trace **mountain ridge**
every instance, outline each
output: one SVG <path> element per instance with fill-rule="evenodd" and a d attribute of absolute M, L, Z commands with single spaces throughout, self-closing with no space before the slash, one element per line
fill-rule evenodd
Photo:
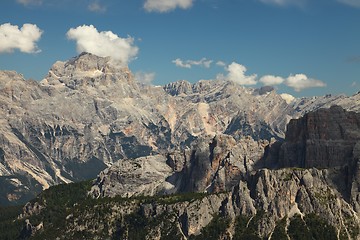
<path fill-rule="evenodd" d="M 359 110 L 360 94 L 349 97 L 335 97 L 329 96 L 296 100 L 289 104 L 279 95 L 271 89 L 258 90 L 245 88 L 232 82 L 222 81 L 201 81 L 190 86 L 187 82 L 170 84 L 163 87 L 149 86 L 138 84 L 127 67 L 120 68 L 114 67 L 109 58 L 102 58 L 88 53 L 84 53 L 65 62 L 56 62 L 42 82 L 24 80 L 23 75 L 7 71 L 0 71 L 0 144 L 1 160 L 0 164 L 1 180 L 5 187 L 1 194 L 1 204 L 7 204 L 23 202 L 31 198 L 41 190 L 56 184 L 82 180 L 95 177 L 103 169 L 122 159 L 142 157 L 181 150 L 189 147 L 194 140 L 224 134 L 230 135 L 237 141 L 248 135 L 257 141 L 265 137 L 269 142 L 272 138 L 281 139 L 285 137 L 286 124 L 292 118 L 298 118 L 308 111 L 338 103 L 348 109 Z"/>

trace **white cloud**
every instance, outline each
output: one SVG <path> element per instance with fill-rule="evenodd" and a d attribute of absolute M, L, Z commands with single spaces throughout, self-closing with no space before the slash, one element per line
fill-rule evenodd
<path fill-rule="evenodd" d="M 4 24 L 0 25 L 0 53 L 5 52 L 9 53 L 17 49 L 22 52 L 27 53 L 37 53 L 41 51 L 37 46 L 36 42 L 40 40 L 43 31 L 33 24 L 25 24 L 20 28 L 16 25 L 11 25 L 9 22 Z"/>
<path fill-rule="evenodd" d="M 190 68 L 195 65 L 196 66 L 202 66 L 206 68 L 210 68 L 211 64 L 214 61 L 210 60 L 206 59 L 207 58 L 202 58 L 202 59 L 197 61 L 193 60 L 188 60 L 184 61 L 179 58 L 176 59 L 172 61 L 176 66 L 184 68 Z"/>
<path fill-rule="evenodd" d="M 285 93 L 279 95 L 289 104 L 296 99 L 295 98 L 295 97 L 289 94 Z"/>
<path fill-rule="evenodd" d="M 99 2 L 100 1 L 95 1 L 91 2 L 88 6 L 88 10 L 92 12 L 102 13 L 106 12 L 107 9 L 106 6 L 102 6 Z"/>
<path fill-rule="evenodd" d="M 264 85 L 268 85 L 272 86 L 274 85 L 278 85 L 284 82 L 285 80 L 284 78 L 277 76 L 270 75 L 266 75 L 262 77 L 261 77 L 259 81 L 263 83 Z"/>
<path fill-rule="evenodd" d="M 76 28 L 71 28 L 67 33 L 67 38 L 76 41 L 77 49 L 78 53 L 84 52 L 88 52 L 97 55 L 101 57 L 110 57 L 114 60 L 123 64 L 127 64 L 137 56 L 139 50 L 138 47 L 134 45 L 134 40 L 132 37 L 122 38 L 110 31 L 104 31 L 100 32 L 92 25 L 88 26 L 84 25 Z"/>
<path fill-rule="evenodd" d="M 183 62 L 180 58 L 178 58 L 172 61 L 172 64 L 173 62 L 176 66 L 184 68 L 189 68 L 190 70 L 191 66 L 189 63 L 187 63 Z"/>
<path fill-rule="evenodd" d="M 304 74 L 294 74 L 296 75 L 291 75 L 285 80 L 285 84 L 290 87 L 294 89 L 297 92 L 299 92 L 303 90 L 308 88 L 319 87 L 325 87 L 326 85 L 325 83 L 319 80 L 309 78 Z"/>
<path fill-rule="evenodd" d="M 25 6 L 36 5 L 41 5 L 43 2 L 43 0 L 16 0 L 16 2 L 21 4 Z"/>
<path fill-rule="evenodd" d="M 356 7 L 360 8 L 360 1 L 358 0 L 338 0 L 338 2 L 354 7 Z"/>
<path fill-rule="evenodd" d="M 155 78 L 155 73 L 153 72 L 149 73 L 141 72 L 136 72 L 135 75 L 135 79 L 139 82 L 149 85 L 150 85 Z"/>
<path fill-rule="evenodd" d="M 222 61 L 217 61 L 216 64 L 217 66 L 224 67 L 226 66 L 226 63 Z"/>
<path fill-rule="evenodd" d="M 160 12 L 162 13 L 171 11 L 179 7 L 179 8 L 186 9 L 190 8 L 192 5 L 194 0 L 146 0 L 144 4 L 144 9 L 149 12 Z"/>
<path fill-rule="evenodd" d="M 258 82 L 256 81 L 257 75 L 255 74 L 248 76 L 245 75 L 245 74 L 247 70 L 245 66 L 242 65 L 235 62 L 232 62 L 226 69 L 228 72 L 229 73 L 225 76 L 224 76 L 220 74 L 217 78 L 220 79 L 226 79 L 226 80 L 235 82 L 241 85 L 254 85 Z"/>

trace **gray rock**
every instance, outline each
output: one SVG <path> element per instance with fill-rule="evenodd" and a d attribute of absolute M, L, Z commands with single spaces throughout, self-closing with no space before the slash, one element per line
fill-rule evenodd
<path fill-rule="evenodd" d="M 156 156 L 141 157 L 141 158 L 118 161 L 109 168 L 100 173 L 91 191 L 92 196 L 96 198 L 105 196 L 108 197 L 120 196 L 125 197 L 154 195 L 167 193 L 171 193 L 174 187 L 171 183 L 167 182 L 166 179 L 172 174 L 172 170 L 166 163 L 166 158 L 161 155 L 154 155 Z"/>

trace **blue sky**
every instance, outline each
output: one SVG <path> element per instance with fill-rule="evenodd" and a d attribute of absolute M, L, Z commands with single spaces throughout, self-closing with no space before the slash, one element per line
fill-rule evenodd
<path fill-rule="evenodd" d="M 100 55 L 110 55 L 119 62 L 127 64 L 140 81 L 160 85 L 179 80 L 186 80 L 193 82 L 203 79 L 226 79 L 250 87 L 259 87 L 265 84 L 274 85 L 279 93 L 288 93 L 298 97 L 305 96 L 345 93 L 350 96 L 360 90 L 360 0 L 61 0 L 2 0 L 0 4 L 0 70 L 15 70 L 26 77 L 41 80 L 55 61 L 69 59 L 84 50 Z"/>

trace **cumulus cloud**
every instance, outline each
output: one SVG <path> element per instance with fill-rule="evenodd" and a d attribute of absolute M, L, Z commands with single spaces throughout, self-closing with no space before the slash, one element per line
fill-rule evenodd
<path fill-rule="evenodd" d="M 107 9 L 106 6 L 101 5 L 99 1 L 95 1 L 91 2 L 88 6 L 88 10 L 92 12 L 102 13 L 106 12 Z"/>
<path fill-rule="evenodd" d="M 137 56 L 139 50 L 138 47 L 134 45 L 134 40 L 132 37 L 122 38 L 110 31 L 104 31 L 100 32 L 92 25 L 88 26 L 84 25 L 76 28 L 72 28 L 66 33 L 68 40 L 76 40 L 77 49 L 78 53 L 84 52 L 88 52 L 97 55 L 101 57 L 110 57 L 114 60 L 123 64 L 127 64 Z"/>
<path fill-rule="evenodd" d="M 179 58 L 176 59 L 172 61 L 176 66 L 184 68 L 189 68 L 189 69 L 193 66 L 202 66 L 206 68 L 210 68 L 211 64 L 214 61 L 210 60 L 206 59 L 207 58 L 202 58 L 202 59 L 197 61 L 193 60 L 188 60 L 184 61 Z"/>
<path fill-rule="evenodd" d="M 228 72 L 226 76 L 222 75 L 221 74 L 216 77 L 219 79 L 224 79 L 230 81 L 232 81 L 241 85 L 254 85 L 258 82 L 256 80 L 257 76 L 256 74 L 250 75 L 249 76 L 245 75 L 246 71 L 247 71 L 246 67 L 242 65 L 235 62 L 232 62 L 226 69 Z"/>
<path fill-rule="evenodd" d="M 272 86 L 274 85 L 278 85 L 284 82 L 285 80 L 284 78 L 277 76 L 270 75 L 266 75 L 262 77 L 261 77 L 259 81 L 263 83 L 264 85 L 268 85 Z"/>
<path fill-rule="evenodd" d="M 16 0 L 16 2 L 25 6 L 36 5 L 41 5 L 43 2 L 43 0 Z"/>
<path fill-rule="evenodd" d="M 358 0 L 338 0 L 338 2 L 354 7 L 360 8 L 360 1 Z"/>
<path fill-rule="evenodd" d="M 290 87 L 294 89 L 297 92 L 299 92 L 303 90 L 309 88 L 320 87 L 324 87 L 327 85 L 323 82 L 315 79 L 309 78 L 304 74 L 294 74 L 296 75 L 291 75 L 285 80 L 285 84 Z"/>
<path fill-rule="evenodd" d="M 176 66 L 184 68 L 189 68 L 190 70 L 191 66 L 189 63 L 186 63 L 179 58 L 176 59 L 171 62 L 174 63 Z"/>
<path fill-rule="evenodd" d="M 22 52 L 27 53 L 37 53 L 41 51 L 38 47 L 36 43 L 40 40 L 43 31 L 34 24 L 25 24 L 20 28 L 16 25 L 11 25 L 9 22 L 4 24 L 0 25 L 0 53 L 10 53 L 17 49 Z"/>
<path fill-rule="evenodd" d="M 262 77 L 261 77 L 259 81 L 265 85 L 269 85 L 273 86 L 274 85 L 278 85 L 283 83 L 289 87 L 293 88 L 295 91 L 299 92 L 303 90 L 309 88 L 320 87 L 324 87 L 327 85 L 323 82 L 315 79 L 309 78 L 304 74 L 296 74 L 294 75 L 290 75 L 288 78 L 284 79 L 283 77 L 270 75 L 266 75 Z"/>
<path fill-rule="evenodd" d="M 144 9 L 149 12 L 158 12 L 162 13 L 171 11 L 177 8 L 187 9 L 191 7 L 193 3 L 194 0 L 146 0 L 144 4 Z"/>
<path fill-rule="evenodd" d="M 155 78 L 155 73 L 153 72 L 149 73 L 143 72 L 139 71 L 141 72 L 136 72 L 135 74 L 135 78 L 138 82 L 148 85 L 150 85 Z"/>
<path fill-rule="evenodd" d="M 295 97 L 289 94 L 285 93 L 279 95 L 289 104 L 296 99 L 295 98 Z"/>

